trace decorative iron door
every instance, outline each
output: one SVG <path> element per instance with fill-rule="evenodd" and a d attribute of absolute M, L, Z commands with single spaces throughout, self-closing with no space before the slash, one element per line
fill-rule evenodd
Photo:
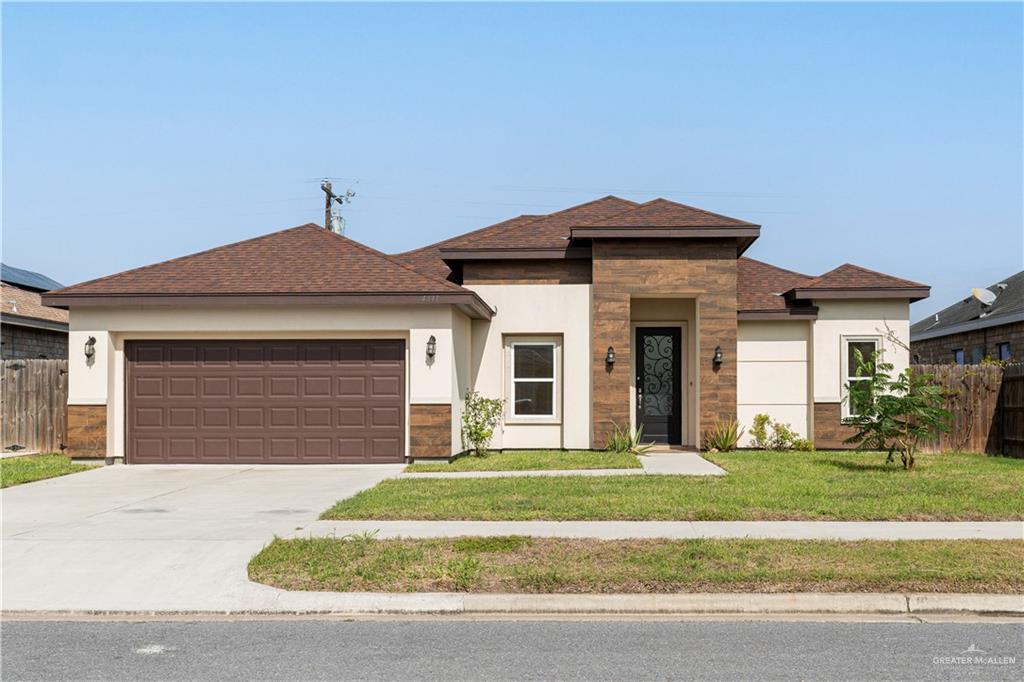
<path fill-rule="evenodd" d="M 650 327 L 636 329 L 636 404 L 637 410 L 636 425 L 643 428 L 643 441 L 649 442 L 681 444 L 682 389 L 681 380 L 681 337 L 679 328 L 658 328 Z"/>

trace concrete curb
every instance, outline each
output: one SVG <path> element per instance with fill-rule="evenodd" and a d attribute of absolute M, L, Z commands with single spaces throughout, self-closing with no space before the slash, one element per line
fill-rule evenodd
<path fill-rule="evenodd" d="M 273 606 L 258 609 L 138 611 L 92 610 L 47 611 L 4 610 L 2 616 L 33 615 L 124 615 L 147 616 L 170 615 L 335 615 L 522 614 L 571 614 L 752 615 L 877 614 L 896 615 L 935 614 L 1024 616 L 1024 595 L 990 594 L 855 593 L 796 593 L 580 594 L 359 593 L 281 592 Z"/>

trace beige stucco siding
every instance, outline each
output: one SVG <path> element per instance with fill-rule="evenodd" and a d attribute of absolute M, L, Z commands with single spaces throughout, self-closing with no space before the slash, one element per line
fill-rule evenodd
<path fill-rule="evenodd" d="M 750 430 L 755 414 L 766 413 L 774 420 L 787 424 L 802 437 L 807 437 L 810 432 L 809 387 L 809 369 L 811 326 L 807 321 L 747 321 L 738 323 L 737 374 L 737 394 L 738 420 L 746 432 L 740 444 L 750 446 Z"/>
<path fill-rule="evenodd" d="M 449 306 L 399 306 L 349 307 L 312 306 L 166 307 L 162 306 L 103 308 L 75 308 L 70 313 L 69 404 L 106 404 L 108 431 L 107 455 L 113 457 L 124 457 L 124 341 L 140 339 L 306 339 L 401 338 L 407 340 L 407 403 L 453 404 L 453 429 L 456 409 L 461 410 L 457 380 L 457 347 L 466 355 L 468 320 Z M 88 364 L 81 349 L 89 335 L 97 337 L 95 360 Z M 437 353 L 430 363 L 426 357 L 426 341 L 432 334 L 437 341 Z M 461 375 L 468 375 L 463 356 Z M 458 450 L 458 440 L 453 438 L 453 452 Z"/>
<path fill-rule="evenodd" d="M 486 396 L 506 398 L 508 393 L 509 370 L 505 344 L 511 337 L 555 337 L 561 340 L 557 402 L 559 413 L 558 420 L 532 423 L 507 419 L 491 444 L 496 448 L 553 448 L 584 449 L 590 447 L 590 344 L 591 286 L 587 284 L 543 285 L 516 284 L 512 285 L 470 285 L 497 313 L 490 321 L 472 320 L 472 360 L 474 389 Z"/>
<path fill-rule="evenodd" d="M 893 364 L 895 373 L 904 371 L 909 365 L 909 302 L 905 300 L 882 300 L 868 301 L 853 300 L 849 301 L 816 301 L 819 311 L 813 329 L 813 402 L 840 402 L 843 396 L 842 392 L 845 381 L 842 375 L 843 337 L 850 336 L 876 337 L 882 341 L 884 360 Z M 894 342 L 887 337 L 890 330 L 899 342 Z"/>

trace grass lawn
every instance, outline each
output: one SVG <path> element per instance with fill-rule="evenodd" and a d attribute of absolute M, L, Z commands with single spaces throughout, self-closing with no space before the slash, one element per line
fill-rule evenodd
<path fill-rule="evenodd" d="M 73 463 L 68 457 L 58 454 L 44 454 L 0 459 L 0 488 L 4 488 L 30 482 L 64 475 L 78 472 L 93 468 L 93 466 Z"/>
<path fill-rule="evenodd" d="M 780 592 L 890 592 L 894 591 L 1024 593 L 1024 541 L 873 541 L 847 542 L 759 540 L 636 540 L 612 541 L 517 537 L 455 538 L 420 540 L 376 540 L 366 535 L 345 538 L 277 539 L 252 559 L 248 570 L 252 580 L 288 590 L 414 592 L 456 591 L 517 593 Z"/>
<path fill-rule="evenodd" d="M 710 454 L 709 458 L 730 472 L 721 477 L 642 476 L 594 477 L 575 476 L 474 479 L 389 480 L 338 503 L 321 516 L 328 519 L 599 520 L 998 520 L 1024 519 L 1024 460 L 969 454 L 920 455 L 914 471 L 884 464 L 883 453 L 805 452 L 744 452 Z"/>
<path fill-rule="evenodd" d="M 595 469 L 616 469 L 641 468 L 641 463 L 634 454 L 601 451 L 524 450 L 492 453 L 485 457 L 467 455 L 459 457 L 450 463 L 415 463 L 408 466 L 405 471 L 410 472 L 500 471 Z"/>

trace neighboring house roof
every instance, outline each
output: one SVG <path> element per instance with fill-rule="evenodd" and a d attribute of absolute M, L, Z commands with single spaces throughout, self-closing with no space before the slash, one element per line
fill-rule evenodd
<path fill-rule="evenodd" d="M 1024 320 L 1024 271 L 1017 273 L 986 288 L 996 295 L 995 301 L 988 307 L 972 295 L 916 323 L 911 326 L 911 340 L 922 340 L 1007 324 Z"/>
<path fill-rule="evenodd" d="M 62 288 L 64 285 L 40 273 L 10 266 L 0 262 L 0 281 L 10 284 L 32 291 L 45 291 Z"/>
<path fill-rule="evenodd" d="M 4 324 L 62 329 L 67 329 L 68 315 L 67 311 L 43 305 L 41 301 L 41 294 L 37 291 L 30 290 L 4 283 L 0 283 L 0 313 Z"/>
<path fill-rule="evenodd" d="M 927 285 L 881 273 L 848 263 L 846 263 L 808 282 L 796 286 L 788 295 L 794 299 L 859 298 L 907 298 L 913 302 L 927 297 L 930 289 Z"/>
<path fill-rule="evenodd" d="M 376 250 L 312 224 L 308 224 L 78 284 L 47 294 L 46 301 L 52 305 L 133 303 L 227 302 L 242 296 L 253 303 L 295 302 L 300 298 L 313 303 L 336 299 L 340 302 L 425 303 L 451 303 L 465 306 L 468 313 L 489 318 L 491 311 L 475 293 L 441 278 L 424 274 Z"/>

